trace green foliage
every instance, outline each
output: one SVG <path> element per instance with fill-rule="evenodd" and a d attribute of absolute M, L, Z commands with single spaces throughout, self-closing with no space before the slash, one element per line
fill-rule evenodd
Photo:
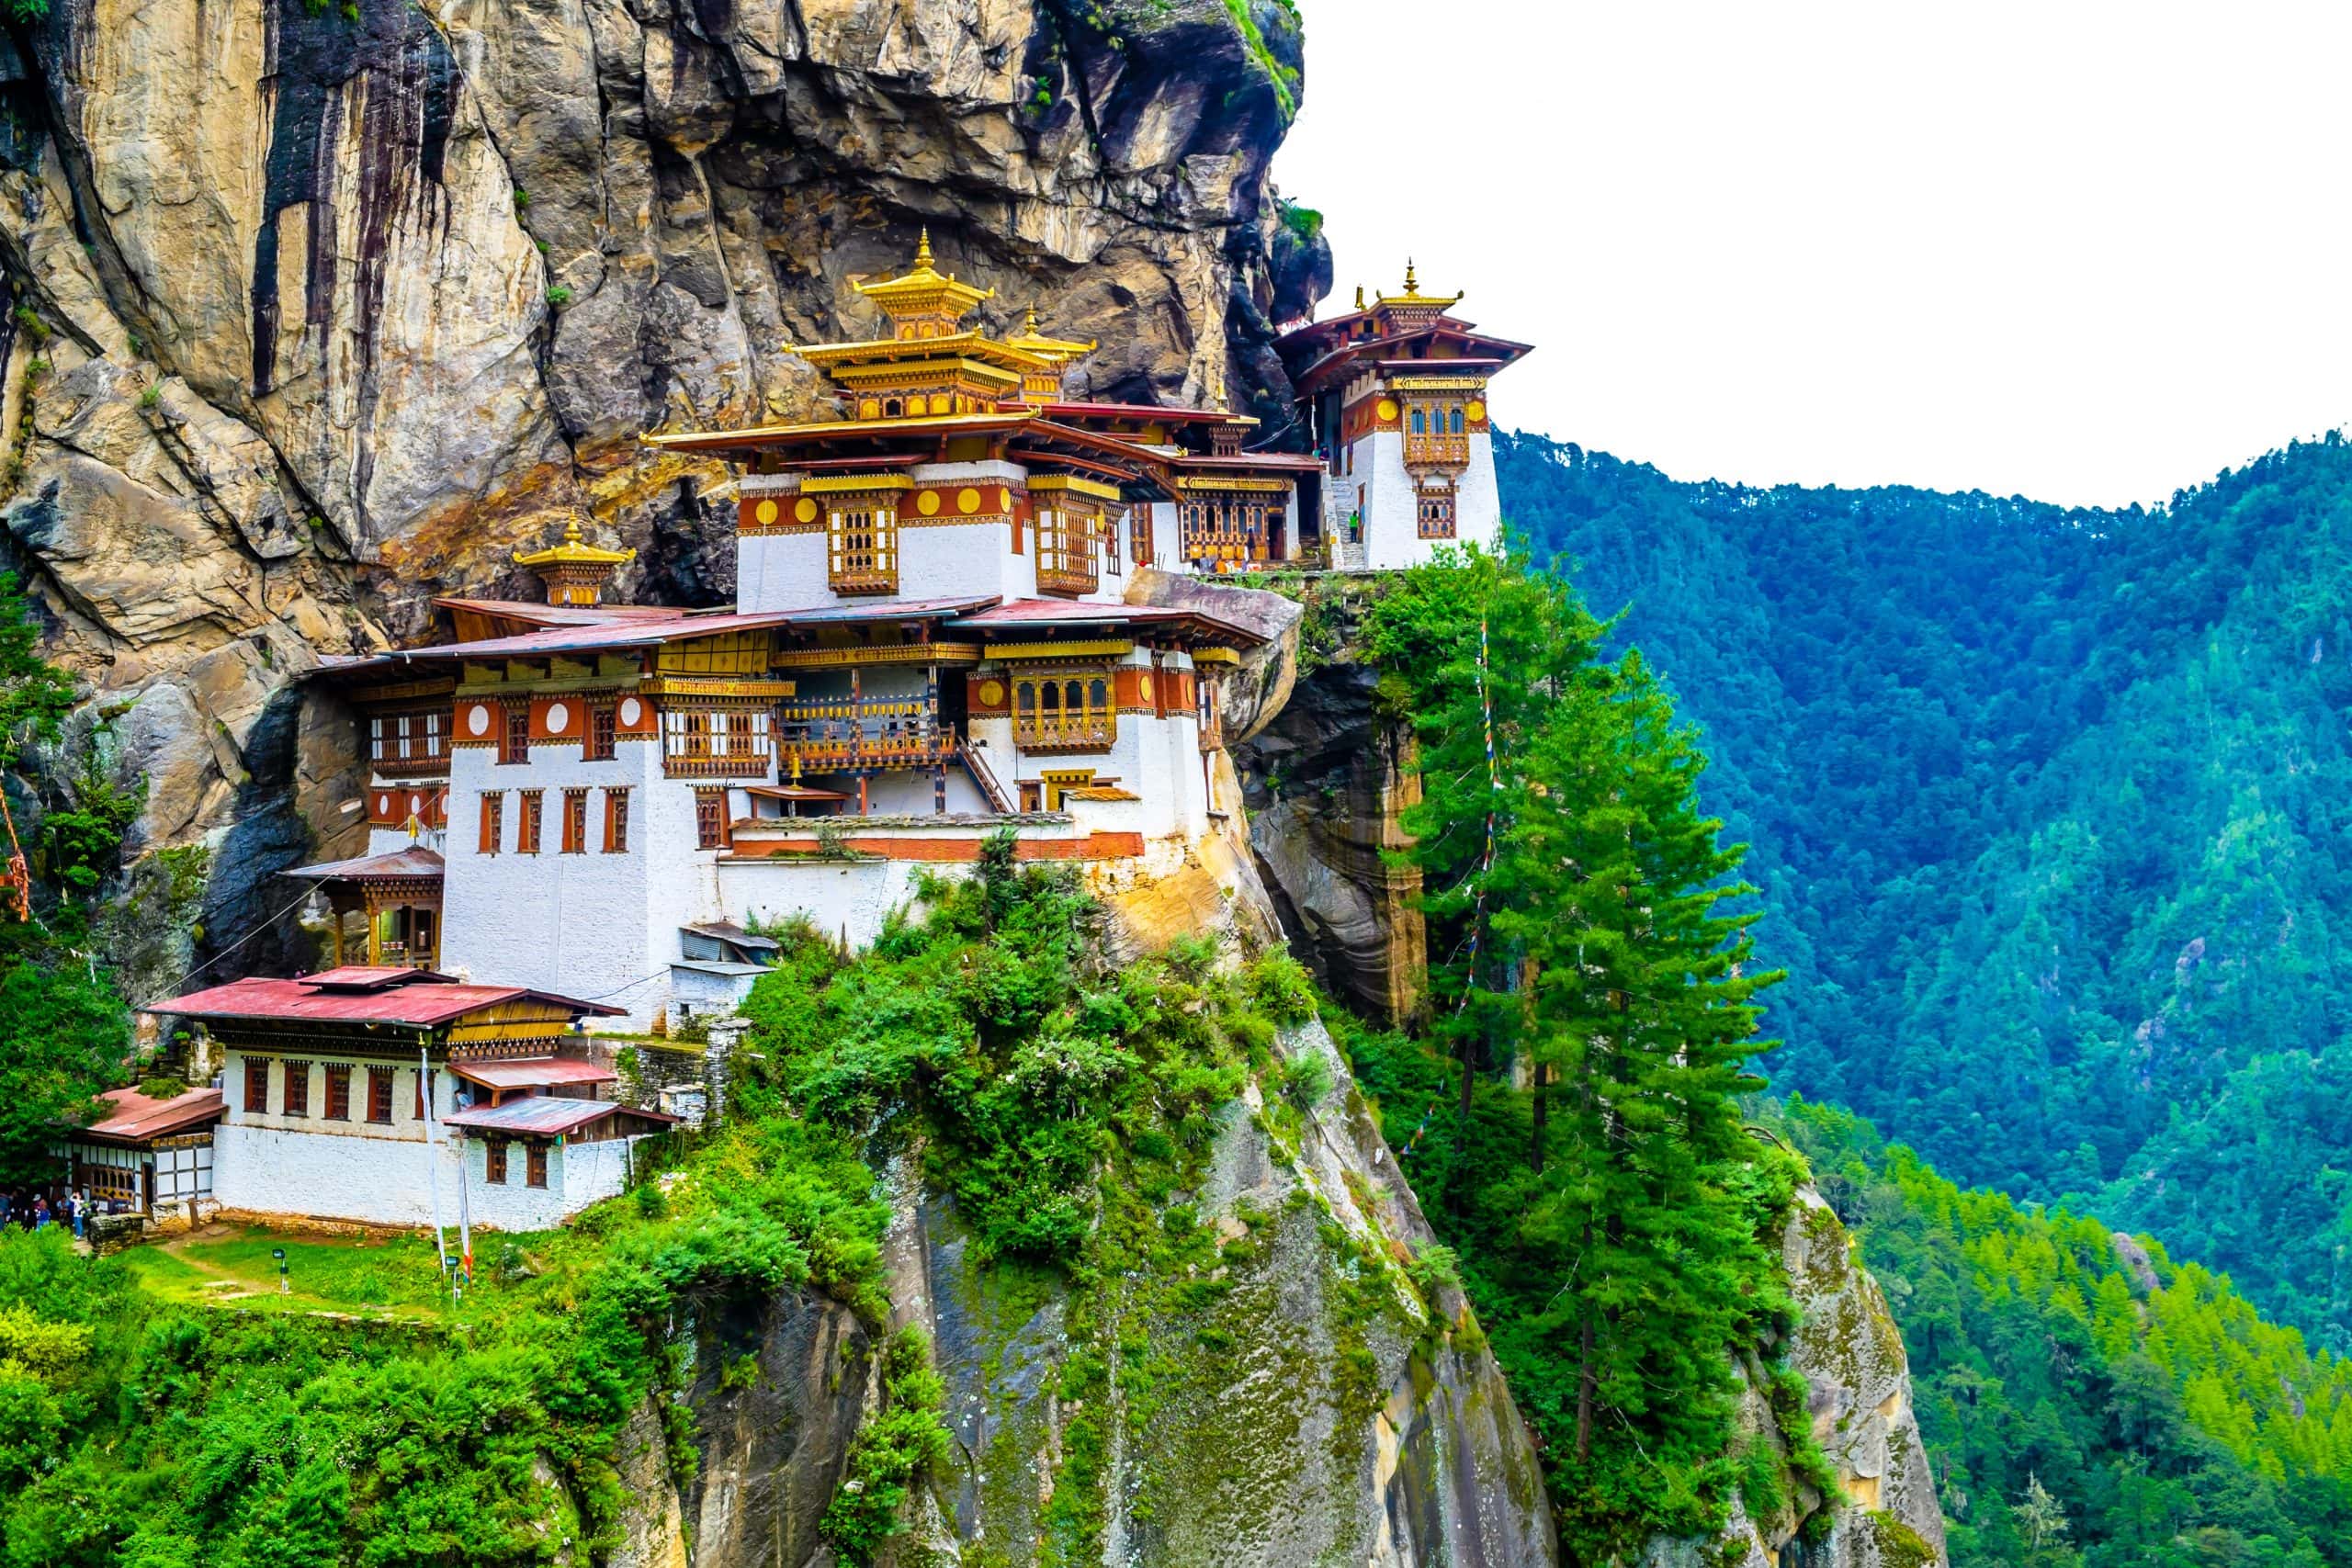
<path fill-rule="evenodd" d="M 549 306 L 560 310 L 571 303 L 574 297 L 574 291 L 567 286 L 558 285 L 548 288 L 546 292 L 547 302 Z"/>
<path fill-rule="evenodd" d="M 1251 12 L 1250 0 L 1225 0 L 1225 7 L 1256 62 L 1265 71 L 1285 124 L 1295 118 L 1297 111 L 1297 91 L 1301 85 L 1299 73 L 1274 58 Z"/>
<path fill-rule="evenodd" d="M 2172 1259 L 2146 1237 L 2144 1276 L 2107 1226 L 2060 1210 L 2041 1213 L 1994 1191 L 1964 1191 L 1852 1115 L 1793 1098 L 1770 1117 L 1812 1157 L 1818 1187 L 1857 1233 L 1864 1260 L 1884 1289 L 1908 1348 L 1916 1405 L 1952 1525 L 1952 1561 L 1983 1568 L 2080 1563 L 2085 1568 L 2151 1568 L 2185 1562 L 2308 1564 L 2352 1560 L 2352 1365 L 2309 1350 L 2300 1334 L 2265 1320 L 2221 1275 Z"/>
<path fill-rule="evenodd" d="M 35 859 L 43 876 L 64 891 L 86 897 L 118 869 L 124 837 L 144 805 L 144 780 L 125 789 L 103 770 L 94 750 L 86 758 L 74 786 L 74 802 L 49 811 L 41 819 L 35 841 Z"/>
<path fill-rule="evenodd" d="M 992 837 L 973 878 L 927 887 L 928 917 L 896 920 L 861 961 L 845 965 L 813 930 L 785 934 L 776 969 L 761 979 L 743 1006 L 760 1055 L 755 1083 L 815 1120 L 847 1130 L 922 1134 L 930 1174 L 952 1191 L 984 1255 L 1068 1261 L 1094 1221 L 1097 1169 L 1114 1148 L 1147 1130 L 1184 1148 L 1206 1145 L 1214 1111 L 1238 1093 L 1255 1018 L 1240 983 L 1214 975 L 1214 945 L 1193 942 L 1114 972 L 1099 963 L 1094 908 L 1065 868 L 1015 865 L 1010 831 Z M 1260 968 L 1250 984 L 1282 992 L 1283 972 Z"/>
<path fill-rule="evenodd" d="M 96 1093 L 109 1085 L 130 1057 L 131 1037 L 128 1013 L 108 985 L 69 953 L 37 958 L 0 954 L 0 1185 L 51 1179 L 57 1164 L 47 1151 L 60 1122 L 85 1122 L 96 1118 Z"/>
<path fill-rule="evenodd" d="M 857 1568 L 866 1568 L 885 1541 L 907 1528 L 901 1513 L 911 1484 L 928 1466 L 947 1457 L 951 1438 L 943 1420 L 945 1390 L 938 1373 L 930 1368 L 928 1343 L 919 1329 L 899 1330 L 883 1348 L 880 1409 L 854 1438 L 845 1461 L 843 1479 L 820 1522 L 819 1531 L 839 1558 Z"/>
<path fill-rule="evenodd" d="M 150 384 L 141 393 L 138 400 L 141 410 L 151 411 L 158 407 L 161 401 L 162 390 L 160 384 Z"/>
<path fill-rule="evenodd" d="M 1696 802 L 1702 759 L 1638 657 L 1603 658 L 1603 632 L 1562 581 L 1473 550 L 1408 572 L 1364 613 L 1364 642 L 1383 672 L 1406 683 L 1420 752 L 1422 800 L 1404 813 L 1430 930 L 1436 1015 L 1430 1043 L 1357 1055 L 1357 1067 L 1391 1098 L 1453 1100 L 1453 1125 L 1421 1144 L 1409 1176 L 1451 1246 L 1520 1405 L 1545 1438 L 1547 1470 L 1565 1545 L 1577 1560 L 1600 1561 L 1656 1530 L 1700 1534 L 1719 1523 L 1733 1484 L 1734 1347 L 1755 1344 L 1783 1302 L 1777 1261 L 1761 1239 L 1788 1199 L 1795 1170 L 1747 1134 L 1732 1097 L 1755 1084 L 1742 1066 L 1757 1049 L 1755 995 L 1779 976 L 1754 965 L 1737 861 Z M 1435 1052 L 1457 1063 L 1458 1098 L 1448 1094 Z"/>
<path fill-rule="evenodd" d="M 0 1233 L 0 1468 L 34 1472 L 23 1485 L 0 1484 L 0 1562 L 32 1564 L 368 1562 L 541 1563 L 568 1537 L 578 1551 L 609 1551 L 619 1510 L 622 1423 L 679 1368 L 666 1338 L 699 1305 L 819 1285 L 878 1315 L 878 1240 L 885 1216 L 867 1168 L 841 1139 L 786 1116 L 722 1131 L 669 1179 L 665 1213 L 649 1217 L 628 1200 L 599 1206 L 564 1232 L 508 1239 L 516 1265 L 476 1280 L 459 1321 L 378 1327 L 281 1313 L 233 1314 L 169 1303 L 142 1289 L 122 1259 L 80 1260 L 60 1231 Z M 346 1268 L 384 1268 L 345 1247 Z M 307 1255 L 297 1266 L 311 1275 L 332 1264 Z M 551 1464 L 560 1494 L 537 1478 Z M 17 1016 L 0 997 L 0 1021 Z"/>
<path fill-rule="evenodd" d="M 1579 584 L 1669 676 L 1719 757 L 1710 787 L 1769 897 L 1758 942 L 1794 971 L 1775 997 L 1776 1082 L 1866 1113 L 1953 1176 L 2153 1231 L 2339 1352 L 2352 1348 L 2352 1172 L 2342 1077 L 2352 1057 L 2341 998 L 2351 993 L 2352 732 L 2352 446 L 2333 435 L 2272 454 L 2151 511 L 2075 512 L 1989 496 L 1672 483 L 1652 469 L 1524 436 L 1497 441 L 1501 494 L 1540 556 L 1577 561 Z"/>
<path fill-rule="evenodd" d="M 55 739 L 60 722 L 74 704 L 74 684 L 65 672 L 40 658 L 40 632 L 14 574 L 0 571 L 0 769 L 13 764 L 24 745 Z"/>
<path fill-rule="evenodd" d="M 1279 204 L 1279 215 L 1283 227 L 1303 242 L 1312 243 L 1322 233 L 1325 217 L 1320 211 L 1285 199 Z"/>

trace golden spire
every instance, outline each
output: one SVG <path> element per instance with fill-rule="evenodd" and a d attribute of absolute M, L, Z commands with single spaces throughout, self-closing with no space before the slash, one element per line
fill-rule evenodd
<path fill-rule="evenodd" d="M 1405 294 L 1409 297 L 1417 295 L 1418 291 L 1414 260 L 1408 256 L 1408 265 L 1405 276 Z"/>
<path fill-rule="evenodd" d="M 1363 286 L 1357 285 L 1354 290 L 1354 307 L 1358 311 L 1365 309 L 1364 290 Z"/>
<path fill-rule="evenodd" d="M 1450 297 L 1423 295 L 1419 288 L 1416 263 L 1408 256 L 1404 281 L 1404 290 L 1399 296 L 1381 295 L 1376 302 L 1383 307 L 1404 307 L 1434 308 L 1441 310 L 1459 301 L 1464 296 L 1459 293 Z"/>
<path fill-rule="evenodd" d="M 914 265 L 915 270 L 930 269 L 933 265 L 933 254 L 928 235 L 928 229 L 926 224 L 921 229 L 918 250 Z"/>

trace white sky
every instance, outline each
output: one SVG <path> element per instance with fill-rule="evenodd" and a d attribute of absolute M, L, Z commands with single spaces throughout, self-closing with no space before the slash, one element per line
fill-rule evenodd
<path fill-rule="evenodd" d="M 1860 485 L 1903 482 L 2086 503 L 2152 502 L 2285 441 L 2352 422 L 2351 6 L 2242 0 L 2131 6 L 2079 0 L 1702 4 L 1683 0 L 1302 0 L 1308 44 L 1305 108 L 1273 167 L 1285 195 L 1325 212 L 1339 274 L 1324 314 L 1348 306 L 1354 284 L 1394 289 L 1409 252 L 1427 291 L 1466 290 L 1462 315 L 1538 350 L 1498 380 L 1497 420 L 1655 464 L 1676 477 Z"/>

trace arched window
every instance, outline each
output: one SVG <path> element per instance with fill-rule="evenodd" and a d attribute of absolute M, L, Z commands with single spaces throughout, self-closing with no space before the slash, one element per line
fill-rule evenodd
<path fill-rule="evenodd" d="M 886 400 L 884 404 L 884 416 L 889 418 L 901 417 L 903 411 L 902 400 L 892 398 Z"/>
<path fill-rule="evenodd" d="M 1412 411 L 1410 427 L 1411 433 L 1418 435 L 1427 434 L 1426 415 L 1424 410 L 1416 406 Z"/>
<path fill-rule="evenodd" d="M 1450 433 L 1458 435 L 1464 433 L 1464 417 L 1463 409 L 1458 405 L 1452 408 L 1450 414 Z"/>

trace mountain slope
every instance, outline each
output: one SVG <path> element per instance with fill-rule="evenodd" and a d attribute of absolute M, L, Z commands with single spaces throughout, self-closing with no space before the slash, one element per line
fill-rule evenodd
<path fill-rule="evenodd" d="M 2072 511 L 1986 496 L 1679 484 L 1645 467 L 1522 436 L 1498 445 L 1506 510 L 1540 551 L 1574 557 L 1586 596 L 1661 666 L 1718 761 L 1708 783 L 1764 892 L 1763 950 L 1795 974 L 1775 1003 L 1776 1080 L 1866 1113 L 1955 1178 L 2040 1200 L 2079 1194 L 2110 1222 L 2154 1230 L 2177 1254 L 2228 1269 L 2255 1300 L 2339 1349 L 2352 1341 L 2352 1280 L 2337 1278 L 2346 1235 L 2343 1115 L 2325 1073 L 2342 1039 L 2352 853 L 2345 834 L 2352 773 L 2342 714 L 2352 687 L 2352 449 L 2334 438 L 2278 452 L 2149 512 Z"/>

